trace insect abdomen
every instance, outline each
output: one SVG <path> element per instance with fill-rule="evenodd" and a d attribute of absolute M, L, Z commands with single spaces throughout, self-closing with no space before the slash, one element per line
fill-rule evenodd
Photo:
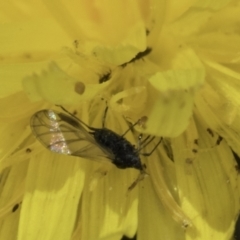
<path fill-rule="evenodd" d="M 112 159 L 113 164 L 114 164 L 119 168 L 135 168 L 141 170 L 142 170 L 142 165 L 139 157 L 134 146 L 127 140 L 121 136 L 114 132 L 108 129 L 104 128 L 102 129 L 96 129 L 93 134 L 95 139 L 97 143 L 110 152 L 114 155 L 114 159 Z"/>

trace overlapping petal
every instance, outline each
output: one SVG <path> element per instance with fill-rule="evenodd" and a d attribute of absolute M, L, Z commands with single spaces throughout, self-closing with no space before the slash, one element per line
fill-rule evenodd
<path fill-rule="evenodd" d="M 81 0 L 69 3 L 65 1 L 22 2 L 10 1 L 1 4 L 0 76 L 2 87 L 0 91 L 1 152 L 0 167 L 2 174 L 0 206 L 1 229 L 0 238 L 7 239 L 107 239 L 119 239 L 124 235 L 131 237 L 137 232 L 140 239 L 231 239 L 239 209 L 239 179 L 234 154 L 240 155 L 239 144 L 239 3 L 235 1 L 167 1 L 105 1 L 101 3 Z M 29 119 L 33 113 L 41 108 L 50 108 L 54 104 L 68 105 L 87 123 L 97 127 L 101 126 L 105 106 L 108 101 L 109 112 L 106 126 L 120 134 L 129 128 L 122 116 L 132 123 L 146 115 L 147 122 L 137 130 L 164 138 L 160 146 L 150 157 L 143 159 L 149 175 L 131 191 L 126 191 L 138 174 L 136 170 L 121 171 L 112 166 L 50 153 L 34 140 L 29 128 Z M 143 59 L 135 59 L 138 53 L 149 50 Z M 133 134 L 126 137 L 135 144 Z M 150 151 L 155 144 L 150 143 L 146 150 Z M 29 96 L 33 103 L 27 99 L 25 93 Z"/>

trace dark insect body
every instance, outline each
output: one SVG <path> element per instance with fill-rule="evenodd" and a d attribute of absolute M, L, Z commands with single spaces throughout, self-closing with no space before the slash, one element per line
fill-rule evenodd
<path fill-rule="evenodd" d="M 112 159 L 112 163 L 116 165 L 117 167 L 122 169 L 129 168 L 135 168 L 139 170 L 143 170 L 143 168 L 137 149 L 127 140 L 125 138 L 110 130 L 105 128 L 101 128 L 103 129 L 98 129 L 96 130 L 92 133 L 97 143 L 107 150 L 113 154 L 114 158 Z"/>
<path fill-rule="evenodd" d="M 134 124 L 122 135 L 120 135 L 111 130 L 104 127 L 104 122 L 106 117 L 107 107 L 105 111 L 102 128 L 94 128 L 89 126 L 60 106 L 67 114 L 53 110 L 46 109 L 38 112 L 33 115 L 30 122 L 33 133 L 42 144 L 51 151 L 54 152 L 96 160 L 109 160 L 117 167 L 121 169 L 132 168 L 138 169 L 140 171 L 140 175 L 136 181 L 128 188 L 131 189 L 141 180 L 143 179 L 143 175 L 146 175 L 145 166 L 141 162 L 140 155 L 149 156 L 157 147 L 160 144 L 161 140 L 157 143 L 150 153 L 140 153 L 140 151 L 152 141 L 155 137 L 148 136 L 142 141 L 142 135 L 139 136 L 138 141 L 138 149 L 133 145 L 124 137 L 126 133 L 132 129 L 138 122 Z"/>
<path fill-rule="evenodd" d="M 133 58 L 128 62 L 125 63 L 119 66 L 125 67 L 130 63 L 132 63 L 148 55 L 152 50 L 153 49 L 149 47 L 144 50 L 145 51 L 140 52 Z"/>
<path fill-rule="evenodd" d="M 99 84 L 106 82 L 111 78 L 111 71 L 107 73 L 100 77 L 99 82 Z"/>

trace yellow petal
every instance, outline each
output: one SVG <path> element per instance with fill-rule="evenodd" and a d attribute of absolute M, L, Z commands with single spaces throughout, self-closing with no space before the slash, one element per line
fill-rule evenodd
<path fill-rule="evenodd" d="M 66 0 L 61 2 L 55 1 L 44 1 L 47 6 L 55 17 L 61 24 L 72 38 L 75 38 L 81 41 L 83 39 L 94 39 L 101 42 L 113 44 L 121 42 L 128 44 L 134 45 L 141 49 L 143 43 L 145 46 L 145 39 L 141 38 L 137 39 L 136 36 L 139 36 L 139 33 L 145 35 L 145 29 L 141 15 L 138 2 L 118 1 L 111 1 L 107 0 L 103 2 L 99 3 L 92 1 L 86 1 L 83 0 L 79 1 L 72 1 L 70 6 Z M 150 6 L 147 3 L 146 7 L 150 10 Z M 126 39 L 130 36 L 130 39 Z"/>
<path fill-rule="evenodd" d="M 45 100 L 54 104 L 73 104 L 71 105 L 77 104 L 81 101 L 91 98 L 107 84 L 84 84 L 84 82 L 80 82 L 76 79 L 75 79 L 68 75 L 59 68 L 56 64 L 52 63 L 49 67 L 48 71 L 43 72 L 40 76 L 35 75 L 30 77 L 25 78 L 23 81 L 23 86 L 30 99 L 33 101 Z"/>
<path fill-rule="evenodd" d="M 148 118 L 145 131 L 151 134 L 161 136 L 175 137 L 184 131 L 188 124 L 190 116 L 191 117 L 194 100 L 194 94 L 198 88 L 203 84 L 205 71 L 194 53 L 188 50 L 180 53 L 173 62 L 174 70 L 158 73 L 157 73 L 149 79 L 148 95 L 149 97 L 147 101 L 148 111 L 146 115 Z"/>
<path fill-rule="evenodd" d="M 86 183 L 86 188 L 82 197 L 81 212 L 79 222 L 81 223 L 79 232 L 75 239 L 78 239 L 80 235 L 82 239 L 87 239 L 91 240 L 100 239 L 120 239 L 122 235 L 125 235 L 133 237 L 136 232 L 137 224 L 137 206 L 138 202 L 137 195 L 137 188 L 134 189 L 128 194 L 128 188 L 136 178 L 137 172 L 136 170 L 121 170 L 113 168 L 106 174 L 108 175 L 103 174 L 100 177 L 101 171 L 98 177 L 96 172 L 87 176 Z M 95 185 L 91 184 L 96 180 Z"/>
<path fill-rule="evenodd" d="M 225 63 L 235 62 L 240 59 L 239 58 L 240 47 L 238 43 L 240 42 L 240 38 L 239 34 L 228 34 L 221 32 L 219 33 L 214 32 L 205 34 L 198 36 L 194 41 L 194 45 L 195 43 L 198 47 L 200 51 L 198 51 L 206 57 L 206 58 L 210 58 L 213 61 Z"/>
<path fill-rule="evenodd" d="M 13 23 L 4 24 L 0 25 L 0 29 L 4 37 L 1 38 L 0 42 L 0 46 L 1 58 L 6 60 L 11 59 L 10 56 L 14 57 L 18 54 L 19 58 L 21 56 L 27 60 L 37 58 L 38 54 L 43 55 L 44 52 L 47 55 L 52 54 L 59 50 L 65 45 L 71 46 L 72 42 L 70 38 L 69 39 L 59 26 L 54 20 L 50 19 L 40 19 L 38 20 L 30 20 L 25 22 Z"/>
<path fill-rule="evenodd" d="M 18 239 L 26 239 L 24 240 L 40 239 L 51 240 L 56 238 L 65 240 L 70 238 L 74 227 L 79 198 L 83 188 L 84 182 L 84 173 L 79 166 L 79 159 L 70 159 L 64 156 L 56 155 L 46 152 L 39 155 L 30 161 L 29 167 L 26 180 L 26 185 L 25 194 L 23 200 L 18 233 Z"/>
<path fill-rule="evenodd" d="M 208 21 L 207 23 L 202 30 L 202 31 L 207 32 L 216 32 L 216 34 L 219 34 L 220 32 L 224 32 L 228 34 L 233 33 L 237 33 L 238 31 L 238 25 L 240 20 L 239 17 L 240 5 L 233 2 L 233 3 L 224 8 L 219 11 L 216 11 L 211 17 Z"/>
<path fill-rule="evenodd" d="M 17 239 L 17 233 L 21 208 L 23 194 L 24 192 L 24 184 L 26 173 L 28 169 L 28 161 L 16 165 L 11 167 L 12 168 L 7 168 L 3 171 L 1 171 L 1 178 L 4 180 L 0 186 L 1 195 L 0 214 L 1 223 L 0 232 L 0 237 L 3 239 Z"/>
<path fill-rule="evenodd" d="M 239 73 L 230 70 L 220 65 L 209 62 L 208 63 L 211 68 L 211 72 L 212 76 L 209 84 L 205 85 L 205 86 L 196 96 L 195 102 L 197 108 L 199 112 L 202 116 L 209 116 L 205 120 L 211 129 L 214 130 L 223 137 L 225 138 L 228 143 L 239 156 L 240 154 L 240 150 L 239 148 L 240 142 L 238 133 L 240 129 L 240 124 L 238 105 L 239 107 L 239 88 L 240 90 L 239 81 L 240 77 Z"/>
<path fill-rule="evenodd" d="M 25 118 L 25 124 L 26 122 L 26 116 L 28 116 L 33 113 L 36 109 L 36 108 L 40 106 L 39 104 L 34 104 L 30 102 L 26 95 L 23 91 L 21 91 L 4 98 L 1 98 L 0 105 L 0 120 L 1 124 L 7 123 L 8 124 L 12 121 L 15 125 L 15 122 L 21 119 Z"/>
<path fill-rule="evenodd" d="M 199 11 L 193 10 L 187 12 L 183 15 L 176 21 L 171 22 L 173 23 L 166 24 L 166 25 L 163 30 L 163 35 L 168 34 L 170 33 L 170 37 L 175 41 L 183 41 L 189 44 L 189 40 L 197 33 L 198 33 L 200 29 L 204 26 L 205 26 L 212 14 L 211 12 L 204 10 L 206 11 Z M 185 37 L 190 37 L 190 39 L 185 39 Z"/>
<path fill-rule="evenodd" d="M 175 0 L 169 0 L 171 1 L 166 1 L 167 6 L 166 13 L 165 21 L 167 22 L 171 22 L 178 18 L 180 16 L 184 14 L 197 0 L 186 0 L 179 2 L 181 1 Z"/>
<path fill-rule="evenodd" d="M 173 141 L 174 160 L 176 165 L 176 170 L 179 193 L 182 208 L 185 212 L 193 221 L 193 228 L 188 228 L 186 234 L 186 239 L 229 239 L 232 235 L 235 225 L 235 220 L 238 214 L 239 206 L 237 186 L 238 182 L 238 174 L 235 168 L 236 164 L 232 153 L 224 139 L 219 145 L 216 144 L 217 136 L 213 138 L 207 131 L 207 127 L 197 115 L 197 119 L 196 128 L 199 135 L 197 140 L 191 133 L 195 130 L 189 128 L 187 132 Z M 195 144 L 195 150 L 190 146 Z"/>
<path fill-rule="evenodd" d="M 35 1 L 22 0 L 21 2 L 17 2 L 14 0 L 6 2 L 1 2 L 0 5 L 0 21 L 5 22 L 17 22 L 26 21 L 32 18 L 38 18 L 40 19 L 46 17 L 46 18 L 50 17 L 50 15 L 48 11 L 44 5 L 41 0 L 33 0 Z"/>
<path fill-rule="evenodd" d="M 140 184 L 139 209 L 139 218 L 138 239 L 184 239 L 184 235 L 183 228 L 191 226 L 191 221 L 181 208 L 179 204 L 179 200 L 177 190 L 177 186 L 175 168 L 174 163 L 167 155 L 163 145 L 160 146 L 148 159 L 147 164 L 148 162 L 147 172 L 149 173 L 149 177 L 144 179 Z M 172 228 L 172 232 L 168 230 Z"/>
<path fill-rule="evenodd" d="M 61 29 L 54 20 L 48 19 L 31 19 L 27 21 L 14 22 L 9 22 L 0 25 L 0 29 L 2 36 L 0 40 L 0 79 L 2 79 L 2 87 L 0 90 L 0 96 L 3 97 L 21 90 L 21 79 L 33 72 L 37 72 L 48 65 L 50 61 L 54 59 L 54 58 L 59 58 L 59 55 L 56 57 L 56 53 L 64 46 L 69 45 L 71 46 L 72 42 Z"/>
<path fill-rule="evenodd" d="M 207 8 L 211 9 L 216 10 L 220 9 L 224 7 L 232 1 L 230 0 L 213 0 L 215 1 L 211 0 L 198 0 L 197 2 L 196 0 L 195 7 L 206 8 Z"/>

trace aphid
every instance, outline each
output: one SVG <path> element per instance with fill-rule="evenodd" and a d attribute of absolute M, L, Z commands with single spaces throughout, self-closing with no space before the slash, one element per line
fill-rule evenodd
<path fill-rule="evenodd" d="M 103 119 L 102 128 L 94 128 L 89 126 L 62 107 L 60 106 L 67 114 L 48 109 L 42 110 L 34 114 L 31 119 L 30 123 L 34 134 L 41 143 L 52 152 L 56 152 L 62 154 L 77 156 L 89 159 L 98 160 L 102 159 L 109 160 L 116 166 L 121 169 L 130 168 L 134 168 L 140 170 L 140 177 L 128 188 L 131 189 L 136 185 L 138 181 L 142 180 L 144 175 L 146 174 L 145 169 L 145 165 L 141 164 L 140 155 L 150 156 L 160 143 L 161 139 L 149 153 L 140 153 L 140 151 L 152 141 L 156 137 L 152 136 L 147 136 L 143 141 L 141 133 L 139 136 L 137 148 L 133 145 L 124 137 L 138 122 L 134 123 L 122 136 L 105 127 L 105 120 L 107 112 L 107 108 L 106 108 Z"/>
<path fill-rule="evenodd" d="M 125 63 L 119 66 L 125 67 L 128 65 L 126 64 L 132 63 L 148 55 L 152 50 L 152 48 L 148 47 L 144 50 L 145 51 L 140 52 L 132 59 L 128 62 Z"/>
<path fill-rule="evenodd" d="M 106 82 L 111 78 L 111 71 L 107 73 L 100 77 L 99 82 L 99 84 Z"/>

